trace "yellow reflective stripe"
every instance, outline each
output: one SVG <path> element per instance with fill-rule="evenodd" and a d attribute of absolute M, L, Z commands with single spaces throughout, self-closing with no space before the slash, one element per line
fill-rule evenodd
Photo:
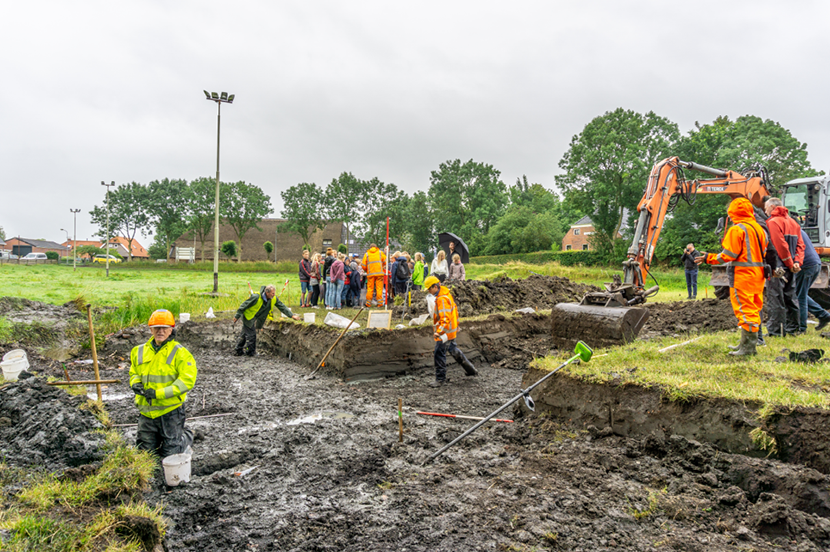
<path fill-rule="evenodd" d="M 736 261 L 732 261 L 732 266 L 739 267 L 761 267 L 765 264 L 762 262 L 754 262 Z"/>
<path fill-rule="evenodd" d="M 176 375 L 172 374 L 157 375 L 142 374 L 140 377 L 143 384 L 152 383 L 171 383 L 177 379 Z"/>
<path fill-rule="evenodd" d="M 722 255 L 725 254 L 734 258 L 738 258 L 738 254 L 724 248 L 720 254 L 718 255 Z"/>
<path fill-rule="evenodd" d="M 145 345 L 141 345 L 138 349 L 137 360 L 137 364 L 139 365 L 143 364 L 143 354 Z"/>
<path fill-rule="evenodd" d="M 171 365 L 178 350 L 182 348 L 182 345 L 178 344 L 172 349 L 166 360 L 167 364 Z"/>
<path fill-rule="evenodd" d="M 141 404 L 137 405 L 140 413 L 150 412 L 163 410 L 168 409 L 173 409 L 177 407 L 183 403 L 179 403 L 179 405 L 175 404 L 161 405 L 155 405 Z"/>

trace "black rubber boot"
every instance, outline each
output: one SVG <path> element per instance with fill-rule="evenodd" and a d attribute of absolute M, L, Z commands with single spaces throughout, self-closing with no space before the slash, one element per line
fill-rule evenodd
<path fill-rule="evenodd" d="M 477 376 L 478 372 L 472 363 L 468 359 L 464 359 L 466 360 L 462 363 L 462 367 L 464 368 L 466 376 Z"/>
<path fill-rule="evenodd" d="M 754 332 L 750 332 L 742 328 L 741 342 L 738 349 L 729 353 L 730 355 L 737 356 L 749 356 L 757 354 L 756 348 L 757 342 L 757 337 Z"/>

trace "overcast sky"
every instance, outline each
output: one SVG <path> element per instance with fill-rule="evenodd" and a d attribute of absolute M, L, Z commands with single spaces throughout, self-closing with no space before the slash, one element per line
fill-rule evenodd
<path fill-rule="evenodd" d="M 78 239 L 94 237 L 88 211 L 105 197 L 101 181 L 146 183 L 154 179 L 214 176 L 216 159 L 216 104 L 205 100 L 202 90 L 235 93 L 236 101 L 222 110 L 221 179 L 254 183 L 270 194 L 276 215 L 281 209 L 280 192 L 301 181 L 324 185 L 343 171 L 394 183 L 408 192 L 428 188 L 430 172 L 447 159 L 471 159 L 495 165 L 508 185 L 522 175 L 551 188 L 570 139 L 594 117 L 618 107 L 644 112 L 651 110 L 677 123 L 683 133 L 722 114 L 734 118 L 747 114 L 775 120 L 808 145 L 812 166 L 830 172 L 830 45 L 824 33 L 830 17 L 829 2 L 714 1 L 710 2 L 472 1 L 457 2 L 265 1 L 49 1 L 6 2 L 0 22 L 0 220 L 8 235 L 64 241 L 63 227 L 72 232 L 71 208 L 79 208 Z"/>

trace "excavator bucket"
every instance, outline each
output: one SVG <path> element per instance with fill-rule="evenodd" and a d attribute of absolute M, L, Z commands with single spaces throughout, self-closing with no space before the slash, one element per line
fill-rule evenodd
<path fill-rule="evenodd" d="M 729 282 L 727 270 L 727 265 L 712 265 L 712 273 L 710 281 L 710 285 L 716 287 L 729 287 Z"/>
<path fill-rule="evenodd" d="M 602 306 L 588 304 L 558 303 L 552 310 L 551 316 L 552 326 L 552 345 L 561 350 L 571 350 L 580 341 L 590 342 L 595 347 L 609 347 L 631 342 L 635 339 L 647 320 L 650 313 L 647 308 Z"/>

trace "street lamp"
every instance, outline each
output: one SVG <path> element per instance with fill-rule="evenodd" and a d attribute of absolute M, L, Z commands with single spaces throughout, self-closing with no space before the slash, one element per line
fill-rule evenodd
<path fill-rule="evenodd" d="M 103 181 L 100 183 L 107 188 L 106 197 L 107 220 L 106 224 L 107 226 L 106 230 L 107 235 L 106 254 L 106 276 L 109 277 L 109 261 L 110 239 L 110 220 L 109 197 L 109 188 L 114 186 L 115 188 L 116 184 L 113 180 L 110 184 L 107 184 Z"/>
<path fill-rule="evenodd" d="M 219 207 L 220 185 L 220 139 L 221 103 L 232 103 L 234 99 L 235 95 L 222 92 L 221 96 L 215 92 L 210 93 L 205 90 L 204 93 L 207 100 L 216 102 L 217 106 L 217 147 L 216 170 L 215 209 L 214 234 L 214 284 L 213 293 L 218 295 L 218 271 L 219 249 Z"/>
<path fill-rule="evenodd" d="M 72 248 L 73 254 L 73 271 L 76 271 L 77 251 L 77 236 L 76 238 L 77 230 L 77 213 L 80 212 L 80 209 L 69 209 L 73 214 L 73 244 Z"/>

